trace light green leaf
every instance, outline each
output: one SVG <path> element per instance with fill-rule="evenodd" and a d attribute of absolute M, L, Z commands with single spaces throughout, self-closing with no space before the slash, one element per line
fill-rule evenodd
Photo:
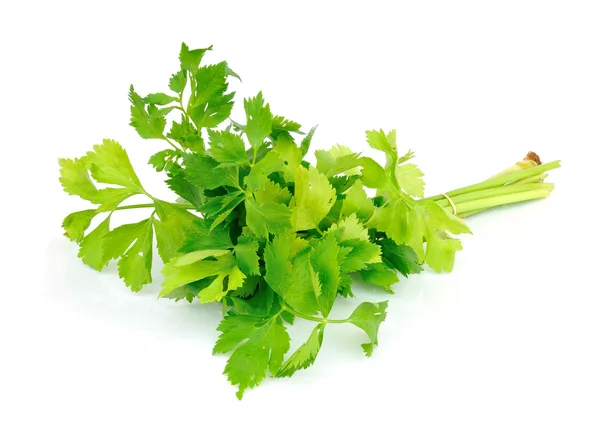
<path fill-rule="evenodd" d="M 226 353 L 233 351 L 238 345 L 250 337 L 250 335 L 255 331 L 257 323 L 261 322 L 261 318 L 256 316 L 231 314 L 224 317 L 217 328 L 221 333 L 213 349 L 213 354 Z"/>
<path fill-rule="evenodd" d="M 88 152 L 85 158 L 90 168 L 93 178 L 99 182 L 109 184 L 119 185 L 137 192 L 143 192 L 140 182 L 136 174 L 124 149 L 115 140 L 104 139 L 102 145 L 94 145 L 93 150 Z"/>
<path fill-rule="evenodd" d="M 366 268 L 360 271 L 360 273 L 364 281 L 383 287 L 387 292 L 393 293 L 391 286 L 399 282 L 399 279 L 394 270 L 392 270 L 382 263 L 376 263 L 370 265 Z"/>
<path fill-rule="evenodd" d="M 292 265 L 292 259 L 300 252 L 308 247 L 308 242 L 296 236 L 295 232 L 287 231 L 283 233 L 275 236 L 271 242 L 267 243 L 264 253 L 264 258 L 266 266 L 266 274 L 265 279 L 276 293 L 282 296 L 285 296 L 285 289 L 289 286 L 286 282 L 286 277 L 291 273 Z"/>
<path fill-rule="evenodd" d="M 323 341 L 323 336 L 325 324 L 321 323 L 316 326 L 313 330 L 307 341 L 303 344 L 289 357 L 276 374 L 277 377 L 291 377 L 297 370 L 306 369 L 314 363 Z"/>
<path fill-rule="evenodd" d="M 303 157 L 307 154 L 311 144 L 313 138 L 317 128 L 317 126 L 313 126 L 315 127 L 312 127 L 308 134 L 302 139 L 300 147 L 302 155 Z"/>
<path fill-rule="evenodd" d="M 296 169 L 295 182 L 295 189 L 293 201 L 292 216 L 292 223 L 296 231 L 308 230 L 317 228 L 322 219 L 325 217 L 336 201 L 336 192 L 331 186 L 326 176 L 320 173 L 314 168 L 307 169 L 301 166 Z"/>
<path fill-rule="evenodd" d="M 83 211 L 75 212 L 68 215 L 63 221 L 62 226 L 65 231 L 65 236 L 69 238 L 69 239 L 78 243 L 83 239 L 85 232 L 91 223 L 92 219 L 98 212 L 95 210 L 85 210 Z"/>
<path fill-rule="evenodd" d="M 378 344 L 378 332 L 380 324 L 386 319 L 386 309 L 388 305 L 387 301 L 376 303 L 365 302 L 360 304 L 351 315 L 348 320 L 351 323 L 365 331 L 371 342 L 362 345 L 364 351 L 367 356 L 371 356 L 374 346 Z"/>
<path fill-rule="evenodd" d="M 253 237 L 245 236 L 240 236 L 237 244 L 235 247 L 235 255 L 239 268 L 247 275 L 260 275 L 259 266 L 259 259 L 258 252 L 259 246 L 257 241 Z"/>
<path fill-rule="evenodd" d="M 340 216 L 342 217 L 346 217 L 354 213 L 361 221 L 365 222 L 369 221 L 375 209 L 372 199 L 368 197 L 364 189 L 362 182 L 358 179 L 345 193 L 345 197 L 343 201 Z"/>
<path fill-rule="evenodd" d="M 340 234 L 336 236 L 340 242 L 346 241 L 352 239 L 357 239 L 368 242 L 370 241 L 369 235 L 367 230 L 363 224 L 357 218 L 356 214 L 352 213 L 346 218 L 341 221 L 337 224 L 332 225 L 328 231 L 332 231 L 339 230 Z"/>
<path fill-rule="evenodd" d="M 134 243 L 120 258 L 118 264 L 118 269 L 119 275 L 130 288 L 134 291 L 139 291 L 143 285 L 152 282 L 151 272 L 152 262 L 152 254 L 153 235 L 152 222 L 150 219 L 145 221 L 144 229 L 140 231 Z"/>
<path fill-rule="evenodd" d="M 289 203 L 291 198 L 291 194 L 287 188 L 282 188 L 277 184 L 269 180 L 265 180 L 264 188 L 259 189 L 254 192 L 255 200 L 261 205 L 262 205 L 268 202 L 271 202 L 283 204 L 287 206 Z"/>
<path fill-rule="evenodd" d="M 238 187 L 238 175 L 235 168 L 219 168 L 219 163 L 211 157 L 193 153 L 186 155 L 184 159 L 185 163 L 185 171 L 187 180 L 196 187 L 209 190 L 225 186 Z"/>
<path fill-rule="evenodd" d="M 317 160 L 317 168 L 319 172 L 329 177 L 343 173 L 348 176 L 361 174 L 358 168 L 362 162 L 360 158 L 359 159 L 360 154 L 353 153 L 349 148 L 341 145 L 336 145 L 329 150 L 318 150 L 314 152 Z"/>
<path fill-rule="evenodd" d="M 62 185 L 65 192 L 70 195 L 76 195 L 86 200 L 94 201 L 97 195 L 97 190 L 88 173 L 88 165 L 84 156 L 83 158 L 69 159 L 59 159 L 60 171 L 60 182 Z"/>
<path fill-rule="evenodd" d="M 398 157 L 396 142 L 396 130 L 393 130 L 386 135 L 384 131 L 380 129 L 379 131 L 375 130 L 371 130 L 366 132 L 368 145 L 373 148 L 384 152 L 386 156 L 386 168 L 395 167 L 397 163 Z"/>
<path fill-rule="evenodd" d="M 156 235 L 158 252 L 162 260 L 166 262 L 177 255 L 179 249 L 183 244 L 185 236 L 199 231 L 194 222 L 199 219 L 188 211 L 168 203 L 159 201 L 155 202 L 157 213 L 160 219 L 153 218 L 153 223 Z"/>
<path fill-rule="evenodd" d="M 426 234 L 427 242 L 425 256 L 425 260 L 430 267 L 437 272 L 452 271 L 455 259 L 456 252 L 462 250 L 462 245 L 460 240 L 450 237 L 446 232 L 430 229 L 428 229 Z"/>
<path fill-rule="evenodd" d="M 249 174 L 244 179 L 245 184 L 252 190 L 259 190 L 264 188 L 268 181 L 267 177 L 274 172 L 283 170 L 285 166 L 284 162 L 279 154 L 275 152 L 268 152 L 266 156 L 259 160 L 252 168 Z"/>
<path fill-rule="evenodd" d="M 271 133 L 272 129 L 272 116 L 269 105 L 264 102 L 262 92 L 259 92 L 255 97 L 244 100 L 244 106 L 246 114 L 246 118 L 247 122 L 245 132 L 252 147 L 257 149 Z"/>
<path fill-rule="evenodd" d="M 361 171 L 362 175 L 362 181 L 364 185 L 370 188 L 377 189 L 384 189 L 389 187 L 389 179 L 384 169 L 374 160 L 368 157 L 361 157 L 361 161 L 362 169 Z"/>
<path fill-rule="evenodd" d="M 311 263 L 311 249 L 305 249 L 293 258 L 291 268 L 288 264 L 287 268 L 291 270 L 289 276 L 286 280 L 287 284 L 282 287 L 282 296 L 287 304 L 288 304 L 294 309 L 309 315 L 315 315 L 321 308 L 319 302 L 319 298 L 322 294 L 322 287 L 319 275 Z M 328 283 L 328 287 L 332 286 Z M 323 301 L 327 301 L 324 297 Z"/>
<path fill-rule="evenodd" d="M 338 260 L 339 247 L 334 236 L 325 236 L 318 241 L 313 247 L 310 256 L 311 265 L 317 273 L 321 288 L 321 293 L 318 297 L 318 301 L 322 315 L 327 317 L 335 301 L 340 283 L 340 265 Z"/>
<path fill-rule="evenodd" d="M 114 229 L 104 236 L 102 245 L 104 256 L 110 260 L 120 258 L 130 247 L 132 243 L 142 236 L 144 236 L 146 231 L 151 227 L 151 219 L 146 219 L 136 223 L 122 225 Z"/>
<path fill-rule="evenodd" d="M 205 260 L 195 261 L 187 265 L 179 265 L 180 259 L 186 259 L 185 255 L 171 260 L 170 262 L 166 264 L 162 271 L 165 276 L 163 287 L 158 297 L 164 297 L 180 286 L 205 278 L 216 276 L 216 279 L 206 288 L 200 291 L 198 296 L 201 302 L 218 301 L 230 291 L 234 290 L 242 285 L 245 275 L 239 270 L 236 260 L 231 252 L 216 256 L 216 260 Z"/>
<path fill-rule="evenodd" d="M 179 58 L 182 70 L 183 69 L 191 72 L 195 72 L 198 68 L 202 58 L 206 51 L 211 50 L 212 46 L 207 47 L 209 48 L 190 50 L 188 46 L 184 43 L 182 43 Z"/>
<path fill-rule="evenodd" d="M 105 256 L 103 251 L 102 242 L 105 236 L 109 231 L 110 215 L 102 222 L 80 242 L 80 249 L 78 255 L 83 261 L 87 265 L 99 271 L 106 265 L 109 259 Z"/>
<path fill-rule="evenodd" d="M 173 121 L 171 128 L 167 136 L 180 144 L 184 148 L 190 149 L 192 151 L 201 154 L 205 154 L 205 149 L 203 139 L 201 134 L 195 126 L 189 121 L 185 115 L 182 115 L 180 122 Z"/>
<path fill-rule="evenodd" d="M 181 94 L 185 88 L 187 81 L 187 75 L 186 70 L 182 70 L 172 75 L 169 82 L 169 88 L 176 93 Z"/>
<path fill-rule="evenodd" d="M 228 292 L 233 291 L 242 286 L 245 276 L 239 269 L 237 266 L 233 266 L 229 272 L 225 274 L 218 274 L 216 279 L 206 288 L 201 290 L 198 294 L 199 302 L 202 303 L 207 303 L 215 301 L 220 301 Z"/>
<path fill-rule="evenodd" d="M 247 341 L 237 348 L 228 359 L 225 371 L 231 384 L 238 386 L 237 398 L 241 399 L 246 389 L 255 387 L 266 377 L 268 369 L 272 375 L 277 373 L 283 361 L 284 354 L 289 350 L 290 340 L 288 333 L 278 318 L 273 318 L 261 326 L 252 327 L 247 333 Z M 241 336 L 237 332 L 237 337 Z"/>
<path fill-rule="evenodd" d="M 209 130 L 211 152 L 211 156 L 217 161 L 222 164 L 218 167 L 224 167 L 248 165 L 250 164 L 246 152 L 244 143 L 241 137 L 242 136 L 226 131 L 217 132 L 219 131 Z"/>
<path fill-rule="evenodd" d="M 234 93 L 226 93 L 228 87 L 227 78 L 230 70 L 225 62 L 199 68 L 193 75 L 196 83 L 195 90 L 190 97 L 190 108 L 188 108 L 188 114 L 198 129 L 203 127 L 210 128 L 215 127 L 229 117 L 233 106 L 233 99 Z"/>
<path fill-rule="evenodd" d="M 145 139 L 163 139 L 164 135 L 163 134 L 166 123 L 165 114 L 156 111 L 154 115 L 152 115 L 147 111 L 145 102 L 135 91 L 133 85 L 130 85 L 129 97 L 131 104 L 130 110 L 131 116 L 130 125 L 135 128 L 139 135 Z"/>
<path fill-rule="evenodd" d="M 262 238 L 268 237 L 269 233 L 278 234 L 292 227 L 290 222 L 292 214 L 291 210 L 287 206 L 278 203 L 268 202 L 260 206 L 253 197 L 245 199 L 246 215 L 246 222 L 248 226 L 257 237 Z"/>
<path fill-rule="evenodd" d="M 285 181 L 290 182 L 294 181 L 295 170 L 300 166 L 303 158 L 300 148 L 295 143 L 289 134 L 282 134 L 277 137 L 272 149 L 275 153 L 279 154 L 284 163 L 282 169 Z"/>
<path fill-rule="evenodd" d="M 344 257 L 341 266 L 341 271 L 347 273 L 352 273 L 364 269 L 367 265 L 381 262 L 381 249 L 378 244 L 358 239 L 351 239 L 339 243 L 343 250 L 348 249 L 347 253 Z"/>
<path fill-rule="evenodd" d="M 412 196 L 423 198 L 424 196 L 424 191 L 425 183 L 423 179 L 423 173 L 416 165 L 408 163 L 410 164 L 401 164 L 396 167 L 396 176 L 400 186 L 405 192 Z"/>
<path fill-rule="evenodd" d="M 376 208 L 373 217 L 368 224 L 368 226 L 383 232 L 397 243 L 402 244 L 406 242 L 410 231 L 407 224 L 407 214 L 409 210 L 406 204 L 403 200 L 394 200 L 381 207 Z"/>
<path fill-rule="evenodd" d="M 162 105 L 166 105 L 170 103 L 178 100 L 179 98 L 168 95 L 164 93 L 151 93 L 142 100 L 147 104 Z"/>

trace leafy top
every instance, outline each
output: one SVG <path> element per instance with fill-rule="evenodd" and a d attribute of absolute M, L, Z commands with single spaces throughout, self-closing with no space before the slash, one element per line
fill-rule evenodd
<path fill-rule="evenodd" d="M 451 270 L 460 241 L 450 235 L 470 232 L 463 222 L 433 201 L 420 201 L 424 193 L 423 173 L 411 162 L 412 152 L 398 156 L 396 131 L 368 130 L 367 144 L 386 155 L 385 167 L 341 145 L 317 151 L 315 167 L 305 160 L 315 129 L 304 134 L 299 123 L 274 114 L 261 93 L 244 100 L 245 124 L 229 119 L 234 102 L 234 93 L 229 91 L 229 78 L 238 77 L 225 62 L 207 65 L 203 61 L 212 48 L 191 49 L 183 43 L 179 56 L 180 68 L 169 79 L 167 92 L 154 92 L 143 97 L 130 86 L 131 123 L 142 139 L 160 139 L 167 147 L 149 158 L 150 165 L 166 175 L 166 183 L 178 198 L 173 204 L 153 197 L 142 186 L 124 149 L 115 141 L 107 139 L 80 158 L 60 160 L 60 180 L 66 193 L 83 198 L 95 206 L 66 216 L 64 221 L 65 235 L 80 245 L 79 255 L 88 266 L 100 271 L 112 259 L 118 260 L 119 275 L 134 292 L 152 281 L 153 243 L 165 264 L 162 273 L 165 277 L 160 297 L 221 303 L 227 312 L 218 329 L 221 333 L 213 352 L 230 354 L 225 370 L 229 380 L 238 387 L 238 398 L 270 374 L 281 378 L 312 365 L 320 349 L 328 323 L 350 323 L 364 331 L 368 341 L 361 346 L 367 356 L 378 343 L 378 328 L 385 318 L 387 303 L 361 303 L 347 319 L 337 320 L 329 318 L 338 296 L 353 296 L 352 284 L 356 276 L 388 291 L 398 280 L 396 270 L 405 276 L 420 272 L 424 262 L 437 271 Z M 317 323 L 306 342 L 288 356 L 290 338 L 286 328 L 296 317 Z M 150 211 L 140 221 L 115 227 L 111 225 L 114 211 L 145 208 Z M 149 203 L 124 205 L 131 196 L 144 196 Z M 92 229 L 91 224 L 97 216 L 101 219 Z"/>

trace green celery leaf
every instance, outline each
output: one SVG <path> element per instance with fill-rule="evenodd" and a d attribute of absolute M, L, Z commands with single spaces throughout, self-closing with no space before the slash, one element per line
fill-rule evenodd
<path fill-rule="evenodd" d="M 178 101 L 179 98 L 168 95 L 164 93 L 153 93 L 143 98 L 144 103 L 148 104 L 159 105 L 166 105 L 172 102 Z"/>
<path fill-rule="evenodd" d="M 272 151 L 273 152 L 269 152 L 252 167 L 250 172 L 244 179 L 245 184 L 251 189 L 256 190 L 263 189 L 268 181 L 267 177 L 274 172 L 283 170 L 285 166 L 284 161 L 281 157 L 280 154 Z"/>
<path fill-rule="evenodd" d="M 221 333 L 213 348 L 213 354 L 223 354 L 228 353 L 236 349 L 241 343 L 249 338 L 251 334 L 255 331 L 256 327 L 262 320 L 260 317 L 249 315 L 240 315 L 231 313 L 224 317 L 217 328 Z"/>
<path fill-rule="evenodd" d="M 368 242 L 369 238 L 368 232 L 364 225 L 360 222 L 355 214 L 351 214 L 337 224 L 332 225 L 328 231 L 332 233 L 336 232 L 336 236 L 340 242 L 346 241 L 352 239 L 357 239 Z"/>
<path fill-rule="evenodd" d="M 118 259 L 131 247 L 132 243 L 136 241 L 145 234 L 148 229 L 152 227 L 151 219 L 146 219 L 136 223 L 122 225 L 114 229 L 104 236 L 102 245 L 104 256 L 109 259 Z"/>
<path fill-rule="evenodd" d="M 296 371 L 307 368 L 313 364 L 317 356 L 322 344 L 325 325 L 324 323 L 319 323 L 313 330 L 307 341 L 298 348 L 285 362 L 277 373 L 276 377 L 291 377 Z"/>
<path fill-rule="evenodd" d="M 376 303 L 365 302 L 360 304 L 354 311 L 348 319 L 349 322 L 365 331 L 371 342 L 369 343 L 362 344 L 363 350 L 367 356 L 371 356 L 373 351 L 373 347 L 378 344 L 378 332 L 380 324 L 386 319 L 386 309 L 388 305 L 387 301 Z"/>
<path fill-rule="evenodd" d="M 181 286 L 170 291 L 170 292 L 163 295 L 162 298 L 166 298 L 174 300 L 177 302 L 180 300 L 184 299 L 190 303 L 197 297 L 200 291 L 208 287 L 216 278 L 216 276 L 212 276 L 214 277 L 209 277 L 187 284 Z"/>
<path fill-rule="evenodd" d="M 462 245 L 460 240 L 450 237 L 446 232 L 436 230 L 428 229 L 426 236 L 427 242 L 425 257 L 425 260 L 430 267 L 437 272 L 441 272 L 445 271 L 450 272 L 452 269 L 454 264 L 456 252 L 462 250 Z"/>
<path fill-rule="evenodd" d="M 93 201 L 96 199 L 98 191 L 91 179 L 88 172 L 88 163 L 84 156 L 83 158 L 69 159 L 59 159 L 60 171 L 60 182 L 62 185 L 65 192 L 70 195 L 76 195 L 86 200 Z"/>
<path fill-rule="evenodd" d="M 185 254 L 170 260 L 164 267 L 162 272 L 165 276 L 163 287 L 158 297 L 162 297 L 169 294 L 175 289 L 195 281 L 212 276 L 216 276 L 215 280 L 207 287 L 200 291 L 198 295 L 200 302 L 204 303 L 221 300 L 228 292 L 239 288 L 242 284 L 245 276 L 239 269 L 236 261 L 232 253 L 229 251 L 225 253 L 215 252 L 211 254 L 217 259 L 195 261 L 197 258 L 190 258 Z"/>
<path fill-rule="evenodd" d="M 399 282 L 399 279 L 395 271 L 388 268 L 385 264 L 381 263 L 374 263 L 376 264 L 371 264 L 366 268 L 360 271 L 360 273 L 364 281 L 383 287 L 387 292 L 393 293 L 391 286 Z"/>
<path fill-rule="evenodd" d="M 60 160 L 61 166 L 61 182 L 66 191 L 70 194 L 77 194 L 99 205 L 95 212 L 113 211 L 121 202 L 134 195 L 145 193 L 125 151 L 117 142 L 105 139 L 102 144 L 94 146 L 92 151 L 88 152 L 84 158 L 72 160 Z M 73 229 L 72 233 L 66 232 L 79 241 L 82 235 L 89 225 L 92 216 L 91 212 L 83 212 L 65 220 L 65 227 Z M 98 190 L 91 180 L 88 171 L 97 182 L 106 184 L 119 185 L 119 188 L 109 187 Z"/>
<path fill-rule="evenodd" d="M 420 262 L 424 261 L 437 272 L 451 271 L 454 263 L 455 253 L 463 248 L 460 241 L 449 236 L 447 232 L 455 234 L 470 233 L 468 226 L 461 220 L 455 216 L 445 211 L 435 202 L 418 202 L 407 214 L 407 226 L 408 234 L 406 238 L 406 244 L 414 250 Z M 423 251 L 424 237 L 427 244 L 427 251 Z M 404 243 L 397 241 L 392 237 L 398 243 Z"/>
<path fill-rule="evenodd" d="M 109 260 L 103 251 L 102 242 L 109 230 L 110 215 L 86 236 L 81 241 L 78 256 L 87 265 L 99 271 L 107 264 Z"/>
<path fill-rule="evenodd" d="M 258 252 L 259 246 L 257 241 L 253 237 L 245 236 L 240 236 L 237 244 L 235 247 L 235 256 L 239 267 L 245 275 L 259 275 L 259 259 Z"/>
<path fill-rule="evenodd" d="M 68 215 L 63 221 L 62 226 L 65 231 L 64 235 L 69 238 L 69 239 L 78 243 L 82 241 L 85 232 L 90 225 L 93 218 L 98 212 L 95 210 L 85 210 L 83 211 L 75 212 Z"/>
<path fill-rule="evenodd" d="M 166 123 L 165 115 L 159 112 L 152 115 L 147 111 L 144 99 L 135 92 L 133 85 L 130 85 L 129 97 L 131 104 L 130 113 L 131 111 L 131 118 L 130 125 L 135 128 L 139 135 L 145 139 L 165 139 L 163 134 Z"/>
<path fill-rule="evenodd" d="M 182 115 L 180 122 L 173 121 L 171 128 L 167 136 L 179 143 L 182 147 L 201 154 L 205 153 L 204 142 L 201 134 L 196 127 L 187 119 L 186 115 Z"/>
<path fill-rule="evenodd" d="M 307 169 L 301 166 L 296 169 L 295 182 L 295 190 L 293 199 L 292 218 L 292 223 L 296 231 L 308 230 L 317 228 L 322 219 L 326 216 L 336 201 L 336 194 L 326 176 L 320 173 L 314 168 Z"/>
<path fill-rule="evenodd" d="M 300 147 L 301 151 L 303 157 L 307 154 L 311 144 L 313 138 L 317 128 L 317 126 L 314 126 L 304 138 L 302 139 Z"/>
<path fill-rule="evenodd" d="M 310 262 L 310 250 L 307 241 L 299 238 L 292 232 L 287 232 L 275 237 L 272 242 L 268 243 L 264 252 L 266 271 L 265 279 L 273 291 L 274 291 L 296 310 L 312 315 L 318 311 L 317 297 L 321 294 L 320 282 Z"/>
<path fill-rule="evenodd" d="M 211 101 L 220 98 L 227 90 L 228 86 L 226 78 L 228 77 L 226 68 L 227 66 L 226 62 L 222 62 L 217 64 L 200 67 L 195 74 L 197 84 L 195 93 L 192 96 L 192 108 L 205 105 Z"/>
<path fill-rule="evenodd" d="M 424 191 L 425 183 L 423 179 L 423 172 L 415 165 L 410 163 L 408 164 L 401 164 L 396 167 L 396 176 L 400 186 L 405 192 L 412 196 L 423 198 L 424 196 Z"/>
<path fill-rule="evenodd" d="M 158 252 L 162 260 L 166 262 L 177 255 L 180 247 L 182 247 L 185 238 L 191 235 L 200 233 L 196 223 L 199 219 L 194 215 L 185 210 L 167 202 L 159 201 L 155 201 L 156 210 L 159 219 L 153 218 L 152 222 L 154 226 L 156 235 Z"/>
<path fill-rule="evenodd" d="M 200 188 L 209 190 L 224 186 L 238 187 L 238 175 L 235 168 L 218 168 L 219 164 L 215 159 L 207 156 L 192 153 L 188 154 L 184 157 L 186 178 L 193 185 Z"/>
<path fill-rule="evenodd" d="M 273 182 L 269 180 L 266 180 L 263 188 L 259 189 L 254 192 L 255 200 L 261 205 L 266 203 L 271 202 L 287 205 L 290 203 L 291 198 L 291 194 L 287 188 L 283 188 Z"/>
<path fill-rule="evenodd" d="M 190 95 L 190 107 L 188 110 L 188 114 L 198 129 L 203 127 L 210 128 L 215 127 L 229 117 L 233 106 L 233 100 L 234 93 L 226 93 L 228 87 L 227 78 L 230 70 L 225 62 L 199 68 L 194 74 L 196 85 L 195 91 Z"/>
<path fill-rule="evenodd" d="M 152 155 L 149 160 L 149 164 L 153 166 L 158 173 L 164 170 L 170 170 L 169 168 L 174 161 L 178 159 L 182 155 L 180 151 L 176 151 L 172 149 L 167 149 L 158 152 Z"/>
<path fill-rule="evenodd" d="M 283 286 L 282 291 L 282 296 L 286 303 L 296 310 L 304 313 L 308 315 L 316 314 L 321 308 L 319 301 L 322 294 L 322 287 L 319 275 L 311 262 L 311 249 L 307 248 L 294 257 L 292 261 L 291 271 L 286 279 L 287 285 Z M 322 298 L 323 302 L 327 302 L 327 298 Z M 329 288 L 332 285 L 328 284 Z"/>
<path fill-rule="evenodd" d="M 386 189 L 389 185 L 389 179 L 385 171 L 376 161 L 371 158 L 367 157 L 361 157 L 361 161 L 362 169 L 361 168 L 362 179 L 361 179 L 364 185 L 369 188 L 378 189 Z"/>
<path fill-rule="evenodd" d="M 245 342 L 235 349 L 228 360 L 225 369 L 229 381 L 238 387 L 237 397 L 241 399 L 246 389 L 256 387 L 266 376 L 268 371 L 274 375 L 280 369 L 285 353 L 289 350 L 290 338 L 285 327 L 281 323 L 279 318 L 271 318 L 261 325 L 257 324 L 253 328 L 246 324 Z M 236 339 L 243 335 L 236 329 Z M 240 318 L 235 315 L 231 315 L 224 318 Z M 227 326 L 234 326 L 236 322 L 232 322 Z M 226 326 L 221 327 L 226 330 Z"/>
<path fill-rule="evenodd" d="M 250 276 L 247 280 L 258 283 L 258 286 L 253 294 L 249 298 L 243 299 L 237 296 L 237 291 L 234 291 L 226 300 L 231 301 L 233 308 L 239 313 L 249 314 L 257 316 L 270 316 L 275 300 L 275 295 L 272 289 L 260 277 Z M 244 286 L 238 290 L 238 291 L 244 289 Z"/>
<path fill-rule="evenodd" d="M 221 164 L 222 167 L 249 165 L 249 161 L 246 153 L 244 141 L 242 139 L 239 135 L 226 131 L 220 131 L 209 130 L 210 144 L 211 149 L 210 152 L 212 157 Z"/>
<path fill-rule="evenodd" d="M 188 46 L 184 43 L 182 43 L 179 58 L 182 70 L 185 70 L 191 72 L 195 72 L 198 68 L 204 54 L 208 51 L 212 49 L 212 45 L 207 48 L 190 50 Z M 179 92 L 179 91 L 173 90 Z"/>
<path fill-rule="evenodd" d="M 275 139 L 280 135 L 285 135 L 291 132 L 304 134 L 300 132 L 301 125 L 293 121 L 285 119 L 283 116 L 272 116 L 271 132 L 271 136 Z"/>
<path fill-rule="evenodd" d="M 346 254 L 341 266 L 341 270 L 346 273 L 351 273 L 363 269 L 370 264 L 381 262 L 381 249 L 379 245 L 367 241 L 356 239 L 352 239 L 341 242 L 340 245 L 343 248 L 349 248 L 349 252 Z"/>
<path fill-rule="evenodd" d="M 329 177 L 331 177 L 343 173 L 349 176 L 353 175 L 357 175 L 360 173 L 358 168 L 363 161 L 359 158 L 360 154 L 353 153 L 349 148 L 341 145 L 336 145 L 329 150 L 318 150 L 314 152 L 317 160 L 317 170 L 321 173 Z"/>
<path fill-rule="evenodd" d="M 230 249 L 234 247 L 230 237 L 230 231 L 226 228 L 217 228 L 209 232 L 209 229 L 201 224 L 205 220 L 194 222 L 195 230 L 187 234 L 179 251 L 183 253 L 187 253 L 199 250 L 214 249 Z"/>
<path fill-rule="evenodd" d="M 262 92 L 259 92 L 255 97 L 244 100 L 244 105 L 247 123 L 245 128 L 245 132 L 252 147 L 257 149 L 271 133 L 272 129 L 272 116 L 269 105 L 264 102 Z"/>
<path fill-rule="evenodd" d="M 168 173 L 169 177 L 165 182 L 171 190 L 175 192 L 180 197 L 192 205 L 198 210 L 204 204 L 204 197 L 199 188 L 191 184 L 186 178 L 184 170 L 180 168 L 178 168 Z"/>
<path fill-rule="evenodd" d="M 368 224 L 369 227 L 375 228 L 379 231 L 383 232 L 397 243 L 402 244 L 406 242 L 410 233 L 408 226 L 407 216 L 409 209 L 403 200 L 395 200 L 389 202 L 385 206 L 376 208 L 373 216 Z"/>
<path fill-rule="evenodd" d="M 273 146 L 273 151 L 278 154 L 279 154 L 284 164 L 282 171 L 286 182 L 293 182 L 296 170 L 301 164 L 303 156 L 299 147 L 294 142 L 289 134 L 279 135 Z"/>
<path fill-rule="evenodd" d="M 260 238 L 267 238 L 270 233 L 277 234 L 291 228 L 291 222 L 292 212 L 287 206 L 278 203 L 268 202 L 260 206 L 253 197 L 245 199 L 246 217 L 246 223 L 253 233 Z"/>
<path fill-rule="evenodd" d="M 318 301 L 322 315 L 327 317 L 335 301 L 340 283 L 340 264 L 338 260 L 339 247 L 334 236 L 325 236 L 318 241 L 313 247 L 310 256 L 311 265 L 317 273 L 321 288 L 320 294 L 318 297 Z"/>
<path fill-rule="evenodd" d="M 368 144 L 373 148 L 384 152 L 386 156 L 386 168 L 395 167 L 397 163 L 398 157 L 396 142 L 396 133 L 395 129 L 386 135 L 384 131 L 380 129 L 379 131 L 375 130 L 366 131 L 367 140 Z"/>
<path fill-rule="evenodd" d="M 99 182 L 109 184 L 120 185 L 126 188 L 134 190 L 139 193 L 143 192 L 140 182 L 125 151 L 120 144 L 113 140 L 108 139 L 104 139 L 102 145 L 94 145 L 93 150 L 88 152 L 85 158 L 94 179 Z"/>
<path fill-rule="evenodd" d="M 381 247 L 384 260 L 389 263 L 388 265 L 394 268 L 407 278 L 409 274 L 419 274 L 422 270 L 418 257 L 413 249 L 406 245 L 399 245 L 392 240 L 386 238 L 381 241 Z"/>
<path fill-rule="evenodd" d="M 152 262 L 153 226 L 152 218 L 150 218 L 134 224 L 126 224 L 118 227 L 105 235 L 102 243 L 104 258 L 113 259 L 119 258 L 118 267 L 119 276 L 125 281 L 123 282 L 134 291 L 139 291 L 146 284 L 152 282 L 151 272 Z"/>
<path fill-rule="evenodd" d="M 169 82 L 169 88 L 176 93 L 181 94 L 184 90 L 187 83 L 187 71 L 182 69 L 178 72 L 172 75 Z"/>
<path fill-rule="evenodd" d="M 136 189 L 128 188 L 116 188 L 108 187 L 99 190 L 95 199 L 94 200 L 95 203 L 100 203 L 100 206 L 96 209 L 100 212 L 109 211 L 114 209 L 122 202 L 126 199 L 132 196 L 140 193 Z"/>
<path fill-rule="evenodd" d="M 372 199 L 368 197 L 364 189 L 361 181 L 359 180 L 354 183 L 345 193 L 345 197 L 343 201 L 340 215 L 344 218 L 354 213 L 361 221 L 365 222 L 369 221 L 375 209 Z"/>
<path fill-rule="evenodd" d="M 232 193 L 227 194 L 209 199 L 206 204 L 202 206 L 201 210 L 205 215 L 206 219 L 210 220 L 210 230 L 214 229 L 227 219 L 230 215 L 245 198 L 245 196 L 240 190 Z"/>

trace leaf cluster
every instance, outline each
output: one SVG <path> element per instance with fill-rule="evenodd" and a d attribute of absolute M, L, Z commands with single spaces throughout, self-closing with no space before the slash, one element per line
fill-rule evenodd
<path fill-rule="evenodd" d="M 241 398 L 245 390 L 259 384 L 267 375 L 284 377 L 311 366 L 319 353 L 328 324 L 351 323 L 365 333 L 364 353 L 369 357 L 378 343 L 378 330 L 386 315 L 387 302 L 361 302 L 347 319 L 337 320 L 328 318 L 338 297 L 353 297 L 357 278 L 390 292 L 401 276 L 421 272 L 424 262 L 436 271 L 450 271 L 461 242 L 451 235 L 470 232 L 464 223 L 433 202 L 419 202 L 424 193 L 423 173 L 411 162 L 412 152 L 399 156 L 395 131 L 370 130 L 365 134 L 368 145 L 386 154 L 385 166 L 342 145 L 315 152 L 315 166 L 305 160 L 316 128 L 304 134 L 300 124 L 273 113 L 261 94 L 244 100 L 244 121 L 229 120 L 235 97 L 229 89 L 229 79 L 238 77 L 225 62 L 202 66 L 203 57 L 211 48 L 191 50 L 183 43 L 180 54 L 180 70 L 170 77 L 168 93 L 152 93 L 143 97 L 130 87 L 131 124 L 143 139 L 162 139 L 168 147 L 150 157 L 149 163 L 159 172 L 164 172 L 167 184 L 178 197 L 174 203 L 153 198 L 142 186 L 124 149 L 116 141 L 106 140 L 79 159 L 60 159 L 62 185 L 67 193 L 88 200 L 94 207 L 70 214 L 64 220 L 65 235 L 80 245 L 79 257 L 90 267 L 100 271 L 112 259 L 118 260 L 119 275 L 134 292 L 151 282 L 154 243 L 164 264 L 164 281 L 160 297 L 178 300 L 222 303 L 225 311 L 213 353 L 230 355 L 224 371 Z M 316 324 L 307 341 L 294 351 L 290 351 L 289 327 L 298 317 Z M 139 222 L 112 227 L 110 219 L 116 210 L 147 208 L 151 215 Z M 136 194 L 148 197 L 150 203 L 128 206 L 123 203 Z M 100 221 L 91 229 L 95 216 Z"/>

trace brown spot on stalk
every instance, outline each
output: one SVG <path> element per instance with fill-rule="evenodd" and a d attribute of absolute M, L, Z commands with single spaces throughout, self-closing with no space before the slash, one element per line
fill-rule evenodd
<path fill-rule="evenodd" d="M 529 151 L 524 159 L 524 161 L 532 161 L 539 165 L 543 164 L 540 159 L 538 155 L 534 152 L 530 151 L 530 153 Z"/>

